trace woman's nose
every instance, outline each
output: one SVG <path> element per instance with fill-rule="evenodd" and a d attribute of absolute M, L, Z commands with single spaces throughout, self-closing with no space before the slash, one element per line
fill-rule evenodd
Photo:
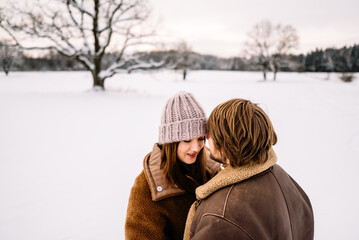
<path fill-rule="evenodd" d="M 198 152 L 200 151 L 201 147 L 199 141 L 195 141 L 197 140 L 193 141 L 192 145 L 191 146 L 191 150 Z"/>

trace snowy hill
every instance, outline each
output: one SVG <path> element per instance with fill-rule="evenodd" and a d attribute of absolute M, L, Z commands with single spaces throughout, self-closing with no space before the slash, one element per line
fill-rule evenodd
<path fill-rule="evenodd" d="M 277 82 L 261 82 L 261 73 L 249 72 L 193 71 L 188 76 L 188 80 L 182 82 L 180 72 L 160 71 L 116 75 L 106 83 L 107 92 L 93 92 L 90 73 L 83 72 L 11 72 L 9 77 L 0 74 L 0 239 L 9 240 L 35 239 L 40 240 L 56 239 L 77 240 L 107 240 L 124 239 L 124 223 L 129 192 L 135 178 L 142 171 L 142 159 L 152 148 L 158 137 L 158 130 L 162 109 L 167 99 L 180 90 L 191 91 L 204 107 L 208 115 L 216 105 L 231 98 L 246 98 L 260 104 L 270 116 L 278 136 L 278 142 L 275 148 L 278 158 L 278 163 L 292 175 L 308 194 L 312 202 L 315 216 L 315 239 L 356 239 L 359 233 L 356 223 L 359 210 L 359 175 L 357 171 L 359 165 L 359 74 L 353 83 L 342 83 L 335 73 L 326 81 L 327 74 L 303 73 L 279 73 Z"/>

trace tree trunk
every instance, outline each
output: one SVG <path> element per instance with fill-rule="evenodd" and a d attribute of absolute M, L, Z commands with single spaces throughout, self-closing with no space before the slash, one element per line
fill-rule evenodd
<path fill-rule="evenodd" d="M 101 72 L 102 64 L 102 55 L 98 55 L 98 56 L 95 55 L 93 59 L 94 63 L 94 68 L 93 73 L 94 83 L 93 87 L 95 91 L 103 91 L 105 90 L 104 85 L 104 79 L 103 79 L 99 77 L 99 73 Z M 96 53 L 99 52 L 100 48 L 100 42 L 98 28 L 99 21 L 100 1 L 98 0 L 94 0 L 94 9 L 93 26 L 92 30 L 94 39 L 94 48 Z"/>
<path fill-rule="evenodd" d="M 187 70 L 185 68 L 183 71 L 183 80 L 186 80 Z"/>
<path fill-rule="evenodd" d="M 329 80 L 330 78 L 330 72 L 327 72 L 327 76 L 326 76 L 325 80 Z"/>
<path fill-rule="evenodd" d="M 266 80 L 266 68 L 263 68 L 263 76 L 265 82 Z"/>
<path fill-rule="evenodd" d="M 276 77 L 277 71 L 276 69 L 274 70 L 273 81 L 276 81 Z"/>
<path fill-rule="evenodd" d="M 99 74 L 93 73 L 93 89 L 96 91 L 103 91 L 105 90 L 104 85 L 105 80 L 100 78 L 98 75 Z"/>
<path fill-rule="evenodd" d="M 277 73 L 279 70 L 280 66 L 279 64 L 279 60 L 277 59 L 275 59 L 273 65 L 273 75 L 274 73 L 273 77 L 273 81 L 276 81 L 276 77 Z"/>

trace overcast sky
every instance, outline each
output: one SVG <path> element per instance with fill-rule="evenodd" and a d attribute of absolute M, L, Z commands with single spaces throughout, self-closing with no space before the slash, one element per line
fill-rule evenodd
<path fill-rule="evenodd" d="M 275 24 L 280 23 L 284 25 L 289 24 L 296 28 L 300 39 L 300 45 L 296 53 L 305 53 L 316 48 L 341 47 L 348 45 L 359 44 L 359 0 L 302 0 L 298 1 L 290 0 L 215 0 L 148 0 L 153 11 L 152 16 L 159 24 L 157 33 L 161 41 L 168 43 L 177 43 L 181 40 L 187 41 L 194 51 L 206 54 L 212 54 L 224 57 L 239 56 L 243 49 L 243 44 L 247 38 L 247 34 L 255 24 L 263 20 L 269 20 Z M 6 4 L 8 0 L 0 0 L 0 4 Z M 14 0 L 18 3 L 32 0 Z"/>
<path fill-rule="evenodd" d="M 262 20 L 269 20 L 274 23 L 289 24 L 296 28 L 300 39 L 300 46 L 298 51 L 305 53 L 316 48 L 337 47 L 359 43 L 359 0 L 302 0 L 298 1 L 288 0 L 252 0 L 248 1 L 234 0 L 150 0 L 154 16 L 161 19 L 159 35 L 171 41 L 178 39 L 186 40 L 191 45 L 193 50 L 202 53 L 214 54 L 225 57 L 236 56 L 241 52 L 248 31 L 252 29 L 254 25 Z"/>

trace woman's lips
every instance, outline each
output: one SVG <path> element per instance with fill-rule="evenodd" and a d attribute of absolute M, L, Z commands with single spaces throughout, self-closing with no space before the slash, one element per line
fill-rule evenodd
<path fill-rule="evenodd" d="M 186 154 L 191 158 L 195 158 L 197 154 L 195 153 L 193 154 Z"/>

